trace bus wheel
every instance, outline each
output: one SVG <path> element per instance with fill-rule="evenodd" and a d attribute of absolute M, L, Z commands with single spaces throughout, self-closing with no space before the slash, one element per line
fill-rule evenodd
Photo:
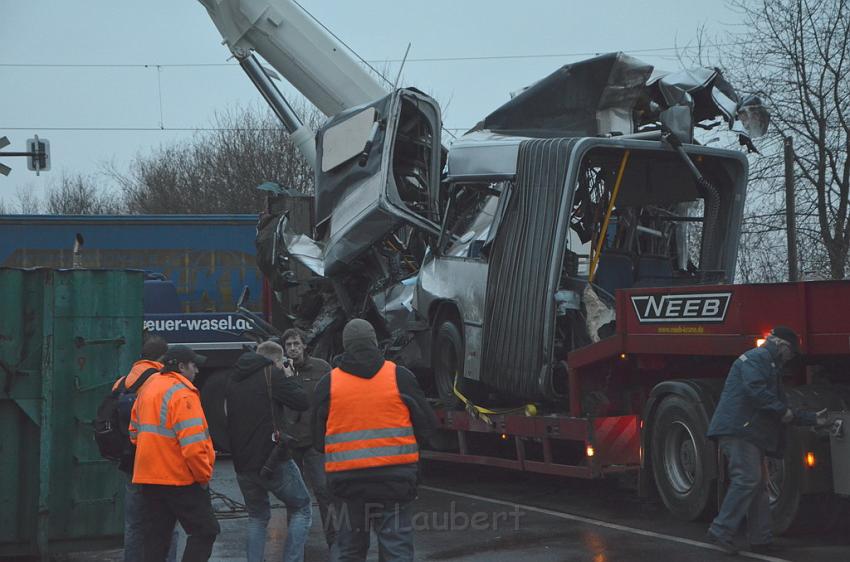
<path fill-rule="evenodd" d="M 714 496 L 716 479 L 710 477 L 713 460 L 712 449 L 705 436 L 707 427 L 695 404 L 678 396 L 669 396 L 662 401 L 658 408 L 652 425 L 651 448 L 652 469 L 657 489 L 665 505 L 675 517 L 687 520 L 695 520 L 706 514 L 711 508 L 711 500 Z"/>
<path fill-rule="evenodd" d="M 435 384 L 439 398 L 447 409 L 457 409 L 462 406 L 461 402 L 452 390 L 456 379 L 460 389 L 463 376 L 464 360 L 464 344 L 460 331 L 455 323 L 451 321 L 444 321 L 439 326 L 436 332 L 433 347 L 434 351 L 433 368 Z"/>

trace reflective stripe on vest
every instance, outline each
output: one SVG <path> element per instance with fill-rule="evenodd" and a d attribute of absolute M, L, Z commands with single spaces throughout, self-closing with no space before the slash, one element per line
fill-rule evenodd
<path fill-rule="evenodd" d="M 208 432 L 207 424 L 197 391 L 192 382 L 173 370 L 151 378 L 144 386 L 135 402 L 131 415 L 130 435 L 136 444 L 136 453 L 133 471 L 133 483 L 140 484 L 183 486 L 198 482 L 208 482 L 212 476 L 215 454 Z"/>
<path fill-rule="evenodd" d="M 194 427 L 198 427 L 202 428 L 204 424 L 203 418 L 191 418 L 175 424 L 173 428 L 167 427 L 167 419 L 170 402 L 175 393 L 182 389 L 189 389 L 181 383 L 177 383 L 170 387 L 163 396 L 160 408 L 159 419 L 160 423 L 158 425 L 148 424 L 140 424 L 135 422 L 131 422 L 131 428 L 139 433 L 151 433 L 172 438 L 177 438 L 177 432 Z M 178 439 L 180 446 L 182 447 L 210 438 L 207 429 L 202 432 Z"/>
<path fill-rule="evenodd" d="M 325 470 L 330 472 L 415 463 L 420 459 L 409 412 L 399 393 L 396 378 L 396 364 L 386 361 L 373 378 L 366 379 L 352 375 L 340 369 L 334 369 L 331 374 L 330 406 L 325 437 Z"/>

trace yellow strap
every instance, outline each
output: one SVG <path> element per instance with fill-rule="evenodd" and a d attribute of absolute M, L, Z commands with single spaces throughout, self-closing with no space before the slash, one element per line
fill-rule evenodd
<path fill-rule="evenodd" d="M 453 384 L 453 392 L 464 404 L 468 413 L 473 416 L 481 419 L 487 423 L 493 424 L 488 415 L 494 415 L 513 414 L 522 412 L 527 416 L 532 416 L 537 414 L 536 404 L 530 403 L 520 407 L 494 410 L 475 405 L 461 393 L 457 386 L 458 375 L 456 373 Z"/>
<path fill-rule="evenodd" d="M 589 273 L 588 282 L 592 283 L 594 279 L 599 258 L 606 234 L 610 219 L 617 197 L 624 173 L 630 154 L 630 150 L 625 150 L 621 161 L 610 202 L 605 215 L 601 232 L 593 257 Z"/>

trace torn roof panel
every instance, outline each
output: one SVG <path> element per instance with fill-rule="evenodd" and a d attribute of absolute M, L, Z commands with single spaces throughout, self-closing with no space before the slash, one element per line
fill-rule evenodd
<path fill-rule="evenodd" d="M 661 72 L 636 58 L 617 52 L 566 65 L 525 89 L 486 117 L 470 133 L 490 132 L 500 135 L 532 137 L 579 137 L 635 133 L 641 125 L 658 124 L 660 113 L 669 108 L 686 109 L 691 116 L 691 125 L 721 116 L 733 129 L 755 139 L 765 127 L 749 130 L 737 121 L 744 107 L 739 95 L 717 69 L 701 68 L 686 69 L 674 72 Z M 748 120 L 766 123 L 770 118 L 760 104 L 751 104 L 759 114 Z"/>
<path fill-rule="evenodd" d="M 633 129 L 631 113 L 652 72 L 652 66 L 622 53 L 612 53 L 564 66 L 526 89 L 486 117 L 474 130 L 484 129 L 518 136 L 573 137 L 594 136 L 608 131 L 601 131 L 599 113 L 621 114 L 626 120 L 618 119 L 610 123 L 621 128 L 618 132 L 627 133 Z"/>

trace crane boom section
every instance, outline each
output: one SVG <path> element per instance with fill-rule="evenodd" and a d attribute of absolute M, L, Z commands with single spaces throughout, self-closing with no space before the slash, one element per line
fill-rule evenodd
<path fill-rule="evenodd" d="M 255 50 L 277 71 L 325 115 L 332 116 L 346 109 L 369 102 L 384 96 L 389 92 L 301 7 L 291 0 L 200 0 L 231 51 L 241 60 Z"/>

